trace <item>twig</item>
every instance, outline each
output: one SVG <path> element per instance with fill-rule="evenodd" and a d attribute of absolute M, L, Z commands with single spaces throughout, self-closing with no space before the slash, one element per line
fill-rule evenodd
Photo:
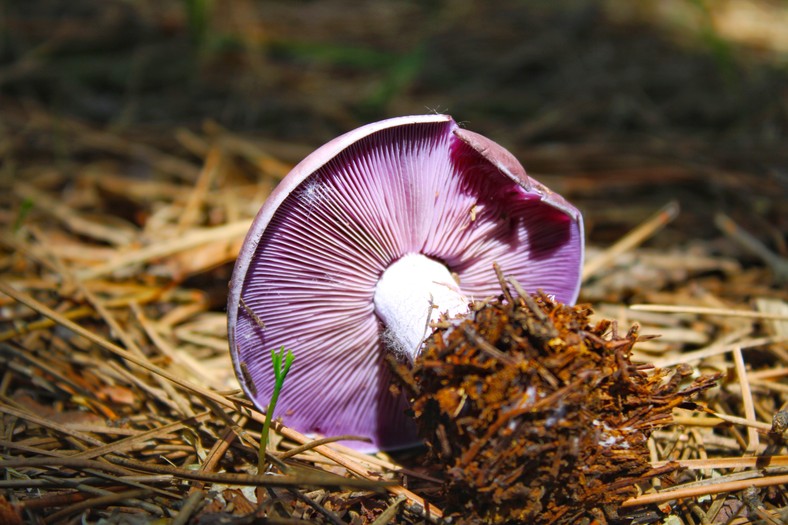
<path fill-rule="evenodd" d="M 737 457 L 696 459 L 669 460 L 651 461 L 652 467 L 657 468 L 664 466 L 671 463 L 678 463 L 680 467 L 690 470 L 721 469 L 746 468 L 783 467 L 788 467 L 788 456 L 783 455 L 779 456 Z"/>
<path fill-rule="evenodd" d="M 195 229 L 175 239 L 166 239 L 133 251 L 126 252 L 99 266 L 84 269 L 76 272 L 76 277 L 82 280 L 89 280 L 112 273 L 125 267 L 150 261 L 213 242 L 222 241 L 230 241 L 243 237 L 249 229 L 250 221 L 244 220 L 211 228 Z"/>
<path fill-rule="evenodd" d="M 622 508 L 659 503 L 675 500 L 742 490 L 750 486 L 757 487 L 767 487 L 780 485 L 788 483 L 788 475 L 783 475 L 738 481 L 718 483 L 701 487 L 685 488 L 677 486 L 659 493 L 641 495 L 622 502 Z"/>
<path fill-rule="evenodd" d="M 629 306 L 630 310 L 672 313 L 681 313 L 703 315 L 728 316 L 758 319 L 768 319 L 773 320 L 788 321 L 788 315 L 776 314 L 744 310 L 701 307 L 665 305 L 659 304 L 637 304 Z"/>
<path fill-rule="evenodd" d="M 91 449 L 85 450 L 69 457 L 88 459 L 128 450 L 139 444 L 153 439 L 157 437 L 179 431 L 184 428 L 188 428 L 188 424 L 193 424 L 207 419 L 211 412 L 205 412 L 184 420 L 175 422 L 123 439 L 119 440 Z"/>
<path fill-rule="evenodd" d="M 349 435 L 340 435 L 312 440 L 302 445 L 293 448 L 279 455 L 279 460 L 284 460 L 302 453 L 321 445 L 332 443 L 339 441 L 346 441 L 351 440 L 363 442 L 371 442 L 371 438 Z"/>
<path fill-rule="evenodd" d="M 201 505 L 205 498 L 205 492 L 198 490 L 190 493 L 177 515 L 172 520 L 171 525 L 186 525 L 191 517 Z"/>
<path fill-rule="evenodd" d="M 582 282 L 587 281 L 601 270 L 608 266 L 622 254 L 638 246 L 678 216 L 680 207 L 677 201 L 671 201 L 650 218 L 632 230 L 602 253 L 587 262 L 584 266 L 582 272 Z"/>
<path fill-rule="evenodd" d="M 510 290 L 507 283 L 502 270 L 498 264 L 494 262 L 493 267 L 501 289 L 504 296 L 509 303 L 513 303 L 513 298 Z"/>
<path fill-rule="evenodd" d="M 191 227 L 198 222 L 200 207 L 206 196 L 211 185 L 216 178 L 221 168 L 223 157 L 223 152 L 221 148 L 214 146 L 208 152 L 205 158 L 201 171 L 185 205 L 178 222 L 178 230 L 182 232 L 186 231 Z"/>
<path fill-rule="evenodd" d="M 392 486 L 394 482 L 376 481 L 338 476 L 327 472 L 314 473 L 310 472 L 292 476 L 276 475 L 255 475 L 235 473 L 210 473 L 140 461 L 112 455 L 103 458 L 110 462 L 67 457 L 25 458 L 0 460 L 0 468 L 59 467 L 65 467 L 80 470 L 103 470 L 120 475 L 127 475 L 129 469 L 158 474 L 169 474 L 176 478 L 232 485 L 241 485 L 275 487 L 296 487 L 305 486 L 361 488 L 371 490 L 379 490 Z"/>
<path fill-rule="evenodd" d="M 201 471 L 206 472 L 213 472 L 221 458 L 222 458 L 238 435 L 234 427 L 228 427 L 221 434 L 208 453 L 200 468 Z M 238 426 L 245 424 L 247 420 L 246 416 L 241 416 Z"/>
<path fill-rule="evenodd" d="M 727 236 L 732 239 L 747 250 L 762 259 L 772 270 L 777 281 L 783 283 L 788 282 L 788 260 L 774 253 L 768 248 L 757 238 L 739 226 L 730 218 L 726 215 L 721 213 L 717 213 L 714 219 L 715 225 Z"/>
<path fill-rule="evenodd" d="M 465 333 L 469 340 L 473 342 L 478 348 L 489 355 L 490 357 L 508 365 L 517 366 L 517 361 L 509 355 L 496 348 L 486 340 L 468 324 L 464 324 L 463 327 Z"/>
<path fill-rule="evenodd" d="M 131 309 L 139 323 L 151 341 L 162 354 L 187 370 L 192 375 L 194 379 L 206 384 L 210 384 L 211 380 L 204 367 L 197 362 L 193 357 L 179 352 L 168 343 L 159 333 L 144 313 L 137 302 L 132 301 L 130 304 Z"/>
<path fill-rule="evenodd" d="M 135 489 L 122 492 L 88 499 L 66 507 L 44 518 L 44 523 L 58 523 L 68 516 L 86 509 L 94 508 L 98 508 L 134 499 L 148 495 L 150 491 L 143 489 Z"/>
<path fill-rule="evenodd" d="M 134 483 L 143 483 L 152 484 L 154 483 L 170 485 L 173 481 L 173 477 L 169 475 L 122 476 L 111 476 L 104 473 L 101 475 L 92 475 L 89 477 L 77 477 L 67 478 L 71 482 L 76 482 L 98 484 L 111 484 L 113 485 L 124 484 L 135 486 Z M 44 478 L 38 479 L 24 479 L 0 480 L 0 489 L 27 489 L 50 488 L 62 488 L 64 485 L 64 480 L 53 476 L 45 476 Z M 181 495 L 167 492 L 162 489 L 156 488 L 157 492 L 173 499 L 178 499 Z M 85 473 L 91 473 L 87 469 Z"/>
<path fill-rule="evenodd" d="M 750 386 L 744 361 L 741 349 L 737 347 L 733 352 L 734 362 L 741 390 L 741 393 L 745 416 L 747 420 L 754 421 L 756 417 Z M 748 442 L 746 453 L 753 454 L 757 452 L 759 443 L 759 439 L 757 430 L 751 426 L 747 426 Z"/>
<path fill-rule="evenodd" d="M 56 431 L 60 433 L 77 439 L 82 442 L 95 446 L 101 446 L 105 444 L 89 435 L 72 429 L 66 426 L 41 416 L 0 403 L 0 413 L 4 413 L 38 425 L 44 428 L 48 428 Z"/>
<path fill-rule="evenodd" d="M 733 351 L 735 348 L 746 349 L 754 348 L 771 344 L 781 342 L 782 338 L 768 337 L 760 337 L 741 341 L 736 343 L 724 344 L 714 344 L 708 347 L 693 351 L 681 353 L 656 360 L 652 363 L 657 367 L 667 367 L 685 363 L 689 363 Z"/>
<path fill-rule="evenodd" d="M 771 430 L 771 424 L 766 423 L 730 415 L 721 413 L 708 409 L 704 409 L 704 411 L 716 417 L 729 423 L 746 426 L 747 427 L 767 431 Z"/>
<path fill-rule="evenodd" d="M 16 182 L 15 191 L 21 196 L 31 200 L 36 208 L 52 215 L 63 222 L 66 226 L 76 233 L 102 241 L 121 246 L 129 244 L 133 240 L 134 233 L 129 223 L 129 229 L 121 229 L 117 225 L 105 226 L 94 220 L 86 218 L 59 200 L 55 199 L 24 182 Z"/>
<path fill-rule="evenodd" d="M 4 342 L 17 337 L 40 330 L 46 329 L 55 326 L 55 322 L 49 319 L 42 319 L 18 326 L 0 333 L 0 342 Z M 93 310 L 85 306 L 81 306 L 62 314 L 66 319 L 75 320 L 89 316 L 93 314 Z"/>
<path fill-rule="evenodd" d="M 48 476 L 44 475 L 42 478 L 60 482 L 61 486 L 69 487 L 84 493 L 100 497 L 114 495 L 113 491 L 96 487 L 76 480 L 57 478 L 53 476 Z M 161 517 L 165 513 L 160 506 L 134 498 L 130 498 L 127 503 L 141 508 L 148 512 Z M 152 495 L 155 490 L 137 483 L 134 488 L 145 491 Z M 172 497 L 172 494 L 167 494 L 168 497 Z"/>
<path fill-rule="evenodd" d="M 339 518 L 336 514 L 323 506 L 319 504 L 307 495 L 300 491 L 295 490 L 291 490 L 291 493 L 299 500 L 303 502 L 308 506 L 323 516 L 333 525 L 348 525 L 344 521 Z"/>
<path fill-rule="evenodd" d="M 371 525 L 386 525 L 392 521 L 396 516 L 402 506 L 406 500 L 403 496 L 398 496 L 375 520 Z"/>
<path fill-rule="evenodd" d="M 66 467 L 84 471 L 89 470 L 101 470 L 109 472 L 119 476 L 126 476 L 132 473 L 122 466 L 107 463 L 102 461 L 58 456 L 60 457 L 46 457 L 24 458 L 0 460 L 0 468 L 16 468 L 39 467 Z"/>

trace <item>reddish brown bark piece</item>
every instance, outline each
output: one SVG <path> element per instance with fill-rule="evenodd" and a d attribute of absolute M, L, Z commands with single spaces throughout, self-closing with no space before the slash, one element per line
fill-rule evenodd
<path fill-rule="evenodd" d="M 673 468 L 651 470 L 646 441 L 652 430 L 671 421 L 671 410 L 714 383 L 716 378 L 704 376 L 682 390 L 689 369 L 667 370 L 631 363 L 631 350 L 637 338 L 637 327 L 618 335 L 615 322 L 602 321 L 594 326 L 589 324 L 590 309 L 583 306 L 572 307 L 551 302 L 545 295 L 489 302 L 463 320 L 435 332 L 411 372 L 399 368 L 399 375 L 407 376 L 414 415 L 435 459 L 444 468 L 446 509 L 458 523 L 577 523 L 584 518 L 604 522 L 623 500 L 635 494 L 635 484 L 668 472 Z"/>

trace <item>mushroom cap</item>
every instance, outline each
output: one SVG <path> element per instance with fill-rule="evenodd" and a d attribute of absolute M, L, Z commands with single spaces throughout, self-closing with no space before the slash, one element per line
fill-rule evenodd
<path fill-rule="evenodd" d="M 281 416 L 284 424 L 307 434 L 366 436 L 372 444 L 351 441 L 346 444 L 363 451 L 400 448 L 418 443 L 415 425 L 406 415 L 407 399 L 390 391 L 392 376 L 384 360 L 386 328 L 376 315 L 373 298 L 378 280 L 387 268 L 406 254 L 419 253 L 445 264 L 457 276 L 464 295 L 478 299 L 500 294 L 493 261 L 530 292 L 540 289 L 564 303 L 575 303 L 579 289 L 583 252 L 583 225 L 579 210 L 529 176 L 511 153 L 487 138 L 459 127 L 449 115 L 426 115 L 395 118 L 363 126 L 326 143 L 293 168 L 263 204 L 246 237 L 235 266 L 228 301 L 228 329 L 232 359 L 241 386 L 259 409 L 265 410 L 273 392 L 274 380 L 270 351 L 284 346 L 296 356 L 278 400 L 275 416 Z"/>

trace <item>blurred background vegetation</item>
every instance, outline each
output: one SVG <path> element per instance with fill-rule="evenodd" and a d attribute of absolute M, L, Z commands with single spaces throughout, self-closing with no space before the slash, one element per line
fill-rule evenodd
<path fill-rule="evenodd" d="M 788 2 L 781 0 L 533 0 L 471 1 L 217 0 L 4 0 L 0 2 L 0 141 L 28 141 L 9 120 L 30 120 L 30 111 L 43 111 L 50 117 L 71 119 L 180 156 L 189 156 L 175 131 L 217 125 L 265 144 L 268 154 L 292 164 L 320 143 L 366 122 L 403 114 L 443 111 L 513 150 L 530 173 L 565 192 L 586 211 L 591 240 L 611 242 L 637 220 L 674 197 L 685 209 L 678 225 L 697 236 L 715 232 L 709 214 L 723 209 L 759 232 L 778 250 L 784 250 L 784 206 L 788 160 Z M 36 133 L 34 143 L 52 141 L 26 153 L 74 160 L 86 151 L 55 126 L 49 138 Z M 6 147 L 2 161 L 6 176 L 22 161 L 19 148 Z"/>

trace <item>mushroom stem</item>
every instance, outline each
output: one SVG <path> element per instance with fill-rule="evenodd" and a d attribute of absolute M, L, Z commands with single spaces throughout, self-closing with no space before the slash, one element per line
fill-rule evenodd
<path fill-rule="evenodd" d="M 444 312 L 450 317 L 469 313 L 468 303 L 446 265 L 418 253 L 412 253 L 404 256 L 389 266 L 384 272 L 376 287 L 374 298 L 375 311 L 386 327 L 385 340 L 391 350 L 403 354 L 412 360 L 419 354 L 424 339 L 430 334 L 429 322 L 438 320 Z"/>

